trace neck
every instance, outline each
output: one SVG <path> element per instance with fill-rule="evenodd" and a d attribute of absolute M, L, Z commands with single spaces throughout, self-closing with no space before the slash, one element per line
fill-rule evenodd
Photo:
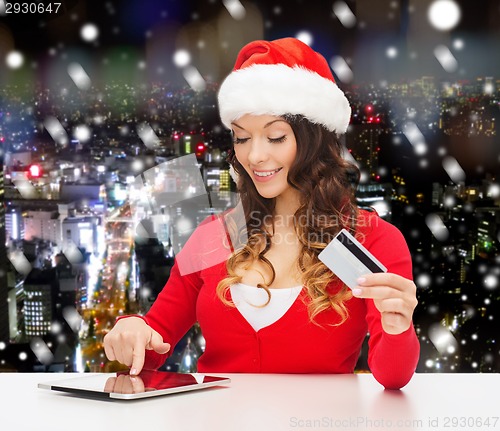
<path fill-rule="evenodd" d="M 299 207 L 300 205 L 299 192 L 294 189 L 288 189 L 286 193 L 284 193 L 276 198 L 276 202 L 274 214 L 274 217 L 282 221 L 285 227 L 293 227 L 293 216 Z"/>

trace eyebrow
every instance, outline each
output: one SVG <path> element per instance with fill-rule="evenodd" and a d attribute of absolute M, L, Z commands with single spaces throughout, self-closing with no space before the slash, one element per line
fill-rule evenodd
<path fill-rule="evenodd" d="M 268 127 L 274 123 L 279 122 L 284 122 L 287 124 L 289 124 L 286 120 L 282 119 L 277 119 L 272 121 L 271 121 L 265 124 L 263 128 L 267 128 Z M 246 131 L 246 129 L 245 129 L 236 123 L 235 122 L 231 122 L 231 124 L 237 127 L 242 130 Z"/>

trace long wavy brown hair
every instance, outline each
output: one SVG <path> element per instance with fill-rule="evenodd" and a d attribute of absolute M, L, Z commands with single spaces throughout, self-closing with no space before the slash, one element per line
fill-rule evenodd
<path fill-rule="evenodd" d="M 312 123 L 302 116 L 283 116 L 294 132 L 297 144 L 296 158 L 289 170 L 287 182 L 300 193 L 300 205 L 293 217 L 294 228 L 302 249 L 297 262 L 301 276 L 301 280 L 307 292 L 309 318 L 314 322 L 316 316 L 323 311 L 333 308 L 339 315 L 341 324 L 347 319 L 348 314 L 345 302 L 353 296 L 350 291 L 343 283 L 340 289 L 331 289 L 332 283 L 337 277 L 317 258 L 319 254 L 342 228 L 346 228 L 355 234 L 358 208 L 355 199 L 355 192 L 359 179 L 359 169 L 342 157 L 342 147 L 336 134 L 317 124 Z M 235 269 L 240 268 L 248 269 L 252 263 L 258 260 L 264 263 L 271 275 L 269 282 L 259 283 L 257 287 L 265 289 L 270 300 L 270 287 L 275 278 L 275 270 L 266 255 L 272 244 L 271 240 L 274 230 L 274 219 L 275 199 L 264 198 L 258 192 L 252 180 L 231 151 L 227 159 L 238 175 L 237 185 L 244 213 L 247 236 L 248 240 L 233 245 L 234 251 L 226 263 L 228 276 L 218 282 L 217 295 L 227 305 L 234 306 L 229 295 L 230 286 L 241 281 L 242 277 L 236 274 Z M 263 220 L 273 220 L 273 228 L 270 233 Z"/>

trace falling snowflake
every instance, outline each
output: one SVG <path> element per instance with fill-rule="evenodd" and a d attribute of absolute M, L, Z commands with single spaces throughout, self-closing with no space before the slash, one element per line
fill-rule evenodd
<path fill-rule="evenodd" d="M 496 275 L 492 274 L 488 274 L 484 279 L 483 282 L 484 286 L 488 289 L 496 289 L 498 286 L 498 278 Z"/>
<path fill-rule="evenodd" d="M 73 133 L 74 138 L 81 142 L 86 142 L 90 140 L 91 136 L 91 130 L 88 126 L 84 125 L 79 125 L 74 128 Z"/>
<path fill-rule="evenodd" d="M 79 63 L 73 62 L 68 65 L 67 71 L 69 75 L 79 90 L 86 90 L 90 89 L 91 85 L 91 80 L 89 76 L 82 66 Z"/>
<path fill-rule="evenodd" d="M 131 167 L 134 173 L 142 172 L 145 168 L 145 165 L 143 161 L 139 159 L 137 159 L 132 162 Z"/>
<path fill-rule="evenodd" d="M 297 33 L 295 37 L 299 40 L 306 44 L 306 45 L 311 46 L 314 40 L 312 33 L 311 33 L 308 31 L 299 31 L 301 32 Z"/>
<path fill-rule="evenodd" d="M 458 63 L 456 59 L 449 49 L 449 48 L 444 45 L 438 45 L 434 50 L 434 55 L 445 71 L 450 73 L 455 72 L 458 68 Z"/>
<path fill-rule="evenodd" d="M 355 16 L 347 4 L 343 1 L 336 1 L 333 5 L 333 11 L 336 16 L 345 28 L 351 28 L 355 26 L 356 22 L 356 18 Z"/>
<path fill-rule="evenodd" d="M 189 65 L 191 61 L 191 57 L 190 52 L 184 49 L 179 49 L 174 53 L 173 57 L 173 61 L 176 66 L 180 68 L 183 68 Z"/>
<path fill-rule="evenodd" d="M 6 63 L 7 66 L 12 69 L 17 69 L 21 67 L 24 63 L 24 56 L 18 51 L 12 51 L 7 54 L 7 55 L 5 59 Z"/>
<path fill-rule="evenodd" d="M 245 17 L 246 13 L 246 10 L 239 0 L 223 0 L 223 3 L 226 8 L 232 17 L 236 20 L 241 20 Z"/>
<path fill-rule="evenodd" d="M 428 18 L 432 26 L 438 30 L 443 31 L 448 31 L 454 28 L 460 20 L 461 16 L 461 11 L 457 3 L 452 0 L 437 0 L 431 4 L 428 10 Z"/>
<path fill-rule="evenodd" d="M 55 142 L 57 142 L 62 145 L 66 145 L 68 143 L 68 139 L 67 134 L 64 128 L 60 122 L 56 117 L 50 116 L 44 120 L 44 126 L 47 131 Z"/>
<path fill-rule="evenodd" d="M 414 148 L 416 154 L 421 155 L 425 154 L 427 151 L 427 145 L 424 137 L 422 133 L 418 127 L 414 122 L 406 122 L 403 127 L 403 132 L 406 137 L 410 143 Z"/>
<path fill-rule="evenodd" d="M 186 80 L 192 89 L 196 91 L 202 91 L 206 89 L 206 83 L 204 79 L 196 67 L 192 66 L 187 66 L 183 71 L 183 75 Z"/>
<path fill-rule="evenodd" d="M 456 50 L 461 50 L 463 49 L 465 45 L 463 39 L 455 39 L 453 42 L 453 48 Z"/>
<path fill-rule="evenodd" d="M 78 332 L 80 328 L 82 321 L 83 320 L 81 316 L 75 308 L 70 306 L 68 306 L 63 309 L 62 313 L 64 318 L 68 324 L 74 332 Z"/>
<path fill-rule="evenodd" d="M 442 165 L 444 169 L 448 175 L 455 183 L 459 183 L 464 181 L 466 177 L 465 172 L 460 165 L 456 159 L 450 156 L 448 156 L 443 159 Z"/>
<path fill-rule="evenodd" d="M 62 326 L 60 322 L 54 321 L 56 322 L 52 322 L 50 329 L 50 332 L 54 334 L 57 334 L 61 332 L 62 330 Z"/>
<path fill-rule="evenodd" d="M 429 274 L 422 273 L 417 276 L 415 281 L 416 285 L 420 288 L 427 288 L 430 286 L 431 282 L 431 278 Z"/>
<path fill-rule="evenodd" d="M 440 241 L 444 241 L 448 238 L 449 234 L 448 230 L 441 219 L 437 214 L 432 213 L 427 215 L 425 220 L 426 224 L 431 231 L 433 235 L 436 239 Z"/>
<path fill-rule="evenodd" d="M 91 23 L 86 23 L 81 29 L 80 34 L 83 40 L 87 42 L 92 42 L 96 40 L 98 38 L 99 34 L 99 30 L 97 26 L 96 25 Z"/>
<path fill-rule="evenodd" d="M 454 336 L 449 329 L 444 327 L 440 323 L 435 323 L 430 326 L 429 331 L 429 338 L 433 344 L 436 349 L 443 355 L 448 353 L 454 353 L 458 347 L 458 343 Z"/>
<path fill-rule="evenodd" d="M 81 252 L 75 244 L 70 244 L 64 251 L 63 249 L 63 253 L 70 263 L 75 264 L 83 262 L 84 260 L 83 254 Z"/>
<path fill-rule="evenodd" d="M 143 142 L 148 148 L 152 149 L 156 147 L 160 144 L 160 141 L 153 129 L 149 124 L 144 122 L 137 126 L 137 132 L 140 138 Z"/>
<path fill-rule="evenodd" d="M 10 261 L 16 270 L 18 272 L 24 275 L 28 275 L 32 268 L 31 264 L 23 253 L 19 251 L 16 251 L 11 253 L 8 257 Z"/>
<path fill-rule="evenodd" d="M 42 364 L 47 365 L 51 364 L 55 358 L 45 342 L 40 338 L 36 337 L 31 340 L 30 345 L 33 352 L 37 358 Z"/>
<path fill-rule="evenodd" d="M 36 189 L 31 182 L 26 179 L 18 178 L 17 178 L 13 180 L 12 181 L 15 187 L 19 192 L 21 196 L 25 199 L 34 199 L 36 198 L 38 194 Z"/>
<path fill-rule="evenodd" d="M 351 69 L 343 57 L 339 56 L 335 56 L 330 60 L 330 65 L 338 78 L 343 82 L 348 83 L 353 80 L 353 73 Z"/>
<path fill-rule="evenodd" d="M 393 59 L 397 57 L 398 55 L 398 51 L 396 47 L 390 46 L 392 47 L 388 47 L 386 51 L 386 56 L 389 58 Z"/>

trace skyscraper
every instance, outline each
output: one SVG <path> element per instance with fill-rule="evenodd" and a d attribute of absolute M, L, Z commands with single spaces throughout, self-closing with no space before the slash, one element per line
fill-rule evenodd
<path fill-rule="evenodd" d="M 4 175 L 3 152 L 3 145 L 0 149 L 0 341 L 9 341 L 9 325 L 8 298 L 7 271 L 6 233 L 5 220 L 5 210 L 4 187 Z"/>

